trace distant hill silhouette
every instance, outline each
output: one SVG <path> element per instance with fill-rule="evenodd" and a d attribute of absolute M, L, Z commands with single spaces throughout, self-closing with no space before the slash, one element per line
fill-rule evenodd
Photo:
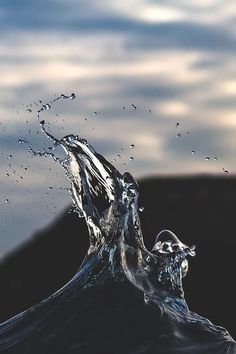
<path fill-rule="evenodd" d="M 140 214 L 144 236 L 145 243 L 148 249 L 152 248 L 156 234 L 163 229 L 170 229 L 187 245 L 197 244 L 197 255 L 189 260 L 190 266 L 189 274 L 184 280 L 185 297 L 191 310 L 209 318 L 212 322 L 227 328 L 232 336 L 236 339 L 236 292 L 235 288 L 236 252 L 235 217 L 236 203 L 236 177 L 225 176 L 221 177 L 206 176 L 160 177 L 145 179 L 139 182 L 140 190 L 139 206 L 144 206 L 144 211 Z M 6 257 L 0 265 L 0 320 L 2 321 L 27 308 L 47 297 L 62 286 L 71 278 L 78 268 L 87 250 L 88 244 L 87 229 L 84 220 L 66 210 L 50 227 L 36 234 L 27 242 Z"/>

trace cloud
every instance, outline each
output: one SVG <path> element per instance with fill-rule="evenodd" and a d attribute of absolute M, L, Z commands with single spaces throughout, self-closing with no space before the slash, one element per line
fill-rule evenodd
<path fill-rule="evenodd" d="M 55 210 L 59 211 L 68 203 L 69 198 L 65 191 L 60 191 L 58 186 L 68 186 L 63 169 L 49 158 L 30 158 L 26 147 L 17 143 L 19 138 L 26 138 L 36 149 L 48 146 L 52 143 L 42 136 L 37 118 L 39 99 L 46 103 L 62 93 L 76 92 L 76 101 L 61 101 L 49 111 L 42 115 L 57 138 L 70 133 L 76 133 L 85 138 L 109 160 L 113 161 L 122 172 L 128 170 L 137 177 L 153 174 L 194 173 L 222 173 L 221 168 L 225 167 L 235 173 L 234 160 L 236 124 L 235 115 L 235 79 L 236 71 L 234 61 L 236 42 L 233 19 L 236 15 L 236 5 L 213 0 L 195 1 L 158 1 L 134 0 L 115 2 L 104 0 L 87 1 L 83 0 L 43 0 L 39 2 L 11 0 L 2 0 L 0 6 L 1 41 L 0 45 L 1 97 L 0 141 L 1 149 L 0 161 L 3 171 L 1 178 L 1 216 L 0 230 L 2 237 L 1 245 L 5 251 L 51 219 Z M 205 155 L 219 156 L 218 160 L 205 161 Z M 9 205 L 4 202 L 7 197 L 12 201 Z M 13 151 L 14 155 L 11 160 L 6 159 Z M 192 149 L 196 150 L 196 156 L 191 155 Z M 136 144 L 132 151 L 129 144 Z M 26 110 L 30 104 L 31 114 Z M 101 112 L 95 117 L 93 111 Z M 129 160 L 132 153 L 134 160 Z"/>

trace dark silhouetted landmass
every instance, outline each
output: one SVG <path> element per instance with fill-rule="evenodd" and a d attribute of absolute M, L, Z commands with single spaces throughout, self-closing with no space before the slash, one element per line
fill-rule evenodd
<path fill-rule="evenodd" d="M 187 245 L 197 244 L 197 255 L 189 260 L 190 266 L 189 274 L 184 281 L 185 297 L 191 310 L 209 318 L 212 322 L 227 328 L 232 336 L 236 339 L 236 293 L 235 288 L 236 238 L 234 225 L 236 204 L 236 177 L 225 176 L 221 177 L 197 176 L 195 177 L 163 177 L 151 178 L 140 181 L 140 206 L 144 206 L 144 211 L 140 214 L 146 246 L 151 249 L 158 232 L 163 229 L 170 229 Z M 53 225 L 37 234 L 28 242 L 6 257 L 0 265 L 0 320 L 2 321 L 27 308 L 47 297 L 66 283 L 78 269 L 87 250 L 88 244 L 88 236 L 85 222 L 75 214 L 66 211 Z"/>

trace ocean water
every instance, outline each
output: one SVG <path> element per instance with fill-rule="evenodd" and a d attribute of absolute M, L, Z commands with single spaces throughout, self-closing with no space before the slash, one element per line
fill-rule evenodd
<path fill-rule="evenodd" d="M 62 167 L 70 182 L 70 191 L 73 202 L 73 211 L 86 220 L 89 236 L 89 247 L 86 256 L 74 277 L 53 295 L 0 325 L 0 353 L 19 354 L 99 354 L 114 353 L 131 354 L 141 353 L 150 354 L 162 354 L 197 353 L 201 354 L 236 353 L 236 343 L 225 328 L 213 325 L 209 320 L 191 312 L 186 303 L 181 279 L 188 273 L 188 259 L 195 255 L 195 247 L 185 245 L 170 230 L 163 230 L 157 237 L 151 251 L 146 249 L 140 223 L 138 201 L 139 192 L 137 183 L 128 172 L 122 174 L 100 154 L 96 152 L 86 140 L 74 135 L 68 135 L 59 140 L 46 130 L 45 121 L 41 119 L 41 113 L 51 107 L 44 106 L 37 114 L 43 131 L 53 145 L 51 152 L 30 150 L 33 155 L 49 155 Z M 57 147 L 63 148 L 65 157 L 55 157 Z"/>

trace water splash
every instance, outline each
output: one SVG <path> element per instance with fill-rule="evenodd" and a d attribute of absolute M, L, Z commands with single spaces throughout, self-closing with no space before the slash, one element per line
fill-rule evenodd
<path fill-rule="evenodd" d="M 64 159 L 59 159 L 51 152 L 43 152 L 50 155 L 63 167 L 70 182 L 70 189 L 75 211 L 86 220 L 89 236 L 89 248 L 86 256 L 78 271 L 70 282 L 47 299 L 0 325 L 0 352 L 11 354 L 44 354 L 81 353 L 86 354 L 105 353 L 140 353 L 177 354 L 185 352 L 206 354 L 215 353 L 235 353 L 236 344 L 225 329 L 214 325 L 208 320 L 190 311 L 184 298 L 182 279 L 187 274 L 188 268 L 187 257 L 195 255 L 194 247 L 189 247 L 184 244 L 170 231 L 164 230 L 157 236 L 152 251 L 148 251 L 144 243 L 139 217 L 138 196 L 138 185 L 128 172 L 122 174 L 102 156 L 96 152 L 86 140 L 70 134 L 59 140 L 45 130 L 45 120 L 40 120 L 42 130 L 53 143 L 54 147 L 61 146 L 64 150 L 66 155 Z"/>

